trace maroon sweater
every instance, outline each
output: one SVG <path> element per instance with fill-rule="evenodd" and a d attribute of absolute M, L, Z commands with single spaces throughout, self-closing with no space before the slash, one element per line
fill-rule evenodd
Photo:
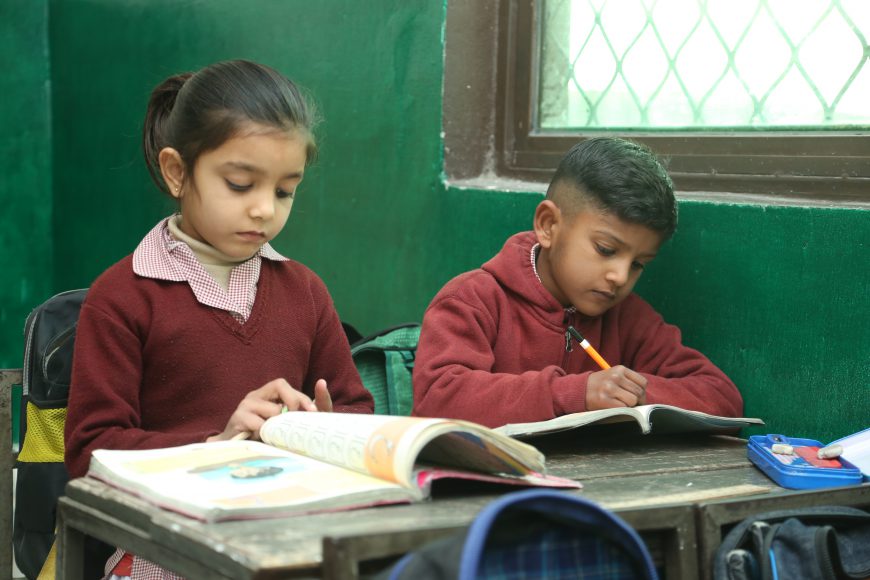
<path fill-rule="evenodd" d="M 86 474 L 92 449 L 140 449 L 166 447 L 202 441 L 222 431 L 245 394 L 278 377 L 312 397 L 316 379 L 326 378 L 335 411 L 372 413 L 373 401 L 360 379 L 350 355 L 347 339 L 325 285 L 312 271 L 297 262 L 263 260 L 256 300 L 247 322 L 241 324 L 227 312 L 197 303 L 189 284 L 138 277 L 132 270 L 132 256 L 128 256 L 101 275 L 90 288 L 78 322 L 71 386 L 65 432 L 67 468 L 72 478 Z"/>
<path fill-rule="evenodd" d="M 647 377 L 647 404 L 662 403 L 724 416 L 742 415 L 742 397 L 733 383 L 701 353 L 683 345 L 679 329 L 667 323 L 635 293 L 596 319 L 566 311 L 536 278 L 530 263 L 530 251 L 536 240 L 533 232 L 523 232 L 508 239 L 500 253 L 479 269 L 459 275 L 444 286 L 425 312 L 413 375 L 415 415 L 461 418 L 493 427 L 508 423 L 537 421 L 584 410 L 588 375 L 601 369 L 576 343 L 572 352 L 566 352 L 565 328 L 573 324 L 611 365 L 623 364 Z"/>

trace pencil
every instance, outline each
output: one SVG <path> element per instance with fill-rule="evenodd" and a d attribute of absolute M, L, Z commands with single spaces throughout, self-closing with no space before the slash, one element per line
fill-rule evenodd
<path fill-rule="evenodd" d="M 567 330 L 570 335 L 574 338 L 591 358 L 604 370 L 610 369 L 611 367 L 595 349 L 573 326 L 569 326 Z"/>

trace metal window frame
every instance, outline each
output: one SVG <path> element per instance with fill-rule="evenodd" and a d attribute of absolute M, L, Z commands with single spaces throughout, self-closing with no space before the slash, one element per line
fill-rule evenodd
<path fill-rule="evenodd" d="M 604 134 L 629 138 L 649 145 L 665 162 L 679 192 L 754 194 L 800 200 L 870 204 L 870 131 L 727 131 L 703 132 L 604 131 L 569 133 L 543 132 L 536 130 L 536 112 L 538 0 L 452 0 L 448 4 L 445 59 L 444 113 L 445 139 L 445 170 L 448 178 L 470 178 L 473 174 L 494 173 L 497 177 L 546 183 L 564 153 L 579 140 Z"/>

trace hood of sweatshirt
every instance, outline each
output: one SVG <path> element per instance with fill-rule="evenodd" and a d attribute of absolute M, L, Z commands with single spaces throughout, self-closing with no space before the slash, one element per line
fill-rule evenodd
<path fill-rule="evenodd" d="M 565 308 L 553 297 L 538 278 L 533 267 L 531 253 L 537 241 L 534 231 L 516 233 L 508 239 L 499 253 L 482 265 L 482 269 L 492 275 L 504 289 L 519 296 L 534 316 L 544 322 L 563 330 L 568 322 L 575 324 L 581 320 L 590 320 L 572 308 Z"/>

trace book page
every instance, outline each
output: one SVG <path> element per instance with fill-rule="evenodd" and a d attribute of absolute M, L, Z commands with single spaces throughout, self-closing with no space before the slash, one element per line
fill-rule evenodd
<path fill-rule="evenodd" d="M 843 448 L 841 457 L 845 459 L 860 470 L 864 476 L 864 480 L 870 480 L 870 428 L 868 428 L 833 442 L 828 445 L 840 444 Z"/>
<path fill-rule="evenodd" d="M 697 432 L 711 432 L 735 430 L 752 425 L 764 425 L 762 419 L 741 417 L 737 418 L 717 416 L 697 411 L 690 410 L 668 405 L 658 404 L 656 405 L 646 405 L 649 409 L 648 413 L 651 431 L 658 434 Z"/>
<path fill-rule="evenodd" d="M 399 442 L 416 440 L 431 424 L 447 422 L 445 420 L 375 415 L 335 413 L 286 412 L 268 419 L 259 432 L 264 442 L 356 471 L 405 485 L 413 485 L 404 473 L 409 472 L 415 457 L 408 457 L 407 443 L 403 446 Z"/>
<path fill-rule="evenodd" d="M 456 420 L 441 424 L 428 426 L 426 436 L 410 443 L 407 453 L 417 458 L 417 463 L 423 465 L 445 467 L 475 472 L 517 476 L 545 471 L 544 457 L 536 448 L 479 425 L 465 421 Z"/>
<path fill-rule="evenodd" d="M 592 424 L 603 424 L 632 421 L 637 422 L 642 433 L 678 433 L 700 431 L 709 432 L 733 430 L 752 425 L 764 425 L 763 420 L 755 418 L 740 418 L 722 417 L 662 404 L 653 404 L 634 407 L 624 407 L 569 414 L 544 421 L 526 423 L 508 424 L 494 430 L 514 437 L 522 437 L 568 430 Z"/>
<path fill-rule="evenodd" d="M 414 471 L 417 464 L 434 465 L 472 472 L 517 476 L 545 471 L 543 455 L 535 448 L 473 423 L 443 419 L 356 414 L 289 412 L 270 418 L 261 429 L 261 438 L 270 444 L 406 486 L 417 487 Z"/>
<path fill-rule="evenodd" d="M 629 422 L 636 422 L 640 425 L 645 425 L 645 416 L 635 408 L 623 407 L 576 413 L 561 416 L 548 420 L 535 422 L 507 424 L 493 430 L 512 437 L 522 437 L 527 435 L 553 433 L 580 427 L 584 425 Z"/>
<path fill-rule="evenodd" d="M 281 516 L 323 510 L 346 509 L 381 503 L 406 502 L 422 498 L 416 490 L 407 490 L 397 485 L 258 442 L 248 441 L 224 441 L 152 450 L 97 450 L 93 453 L 89 475 L 132 493 L 161 507 L 207 521 Z"/>

